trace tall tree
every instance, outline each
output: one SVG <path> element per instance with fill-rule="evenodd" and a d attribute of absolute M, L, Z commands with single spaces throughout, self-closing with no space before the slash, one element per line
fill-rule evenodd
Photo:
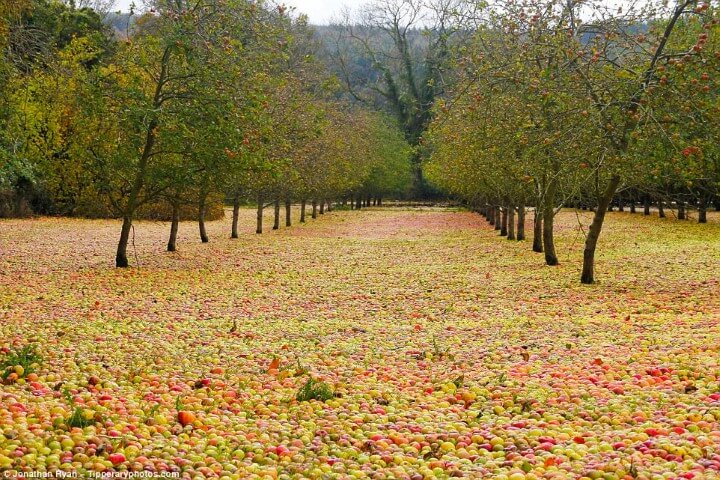
<path fill-rule="evenodd" d="M 700 52 L 673 49 L 671 41 L 685 18 L 691 15 L 708 16 L 709 4 L 695 0 L 679 0 L 670 4 L 666 2 L 650 2 L 639 7 L 628 5 L 619 15 L 601 3 L 593 4 L 594 18 L 581 22 L 580 9 L 586 6 L 574 0 L 567 3 L 565 18 L 569 33 L 577 42 L 577 65 L 572 67 L 579 80 L 577 94 L 586 96 L 592 100 L 593 119 L 603 135 L 604 142 L 602 154 L 594 159 L 593 165 L 603 180 L 598 182 L 596 191 L 597 205 L 585 242 L 581 282 L 587 284 L 594 283 L 595 253 L 604 222 L 606 211 L 624 177 L 631 154 L 632 139 L 645 118 L 653 117 L 654 112 L 647 102 L 653 86 L 659 83 L 658 67 L 670 59 L 681 60 Z M 583 45 L 583 39 L 588 35 L 593 35 L 589 45 Z M 636 30 L 642 25 L 649 26 L 646 32 Z"/>
<path fill-rule="evenodd" d="M 421 0 L 384 0 L 371 2 L 354 17 L 348 14 L 337 34 L 334 56 L 336 67 L 349 93 L 354 99 L 386 108 L 395 115 L 408 143 L 417 148 L 431 120 L 434 101 L 443 94 L 451 77 L 451 50 L 454 39 L 463 33 L 464 10 L 468 3 L 452 0 L 429 1 Z M 420 149 L 416 148 L 413 157 L 416 196 L 428 192 L 422 173 Z"/>
<path fill-rule="evenodd" d="M 128 267 L 127 248 L 133 221 L 140 207 L 157 199 L 173 186 L 171 173 L 179 164 L 178 158 L 189 156 L 200 161 L 210 155 L 208 148 L 221 155 L 221 142 L 215 141 L 217 135 L 227 133 L 219 128 L 208 128 L 205 133 L 214 137 L 201 139 L 197 122 L 203 119 L 210 127 L 223 121 L 220 115 L 234 92 L 221 89 L 216 79 L 226 77 L 229 67 L 243 64 L 246 60 L 239 39 L 244 27 L 255 20 L 256 7 L 241 1 L 226 2 L 218 0 L 196 1 L 156 1 L 154 13 L 147 15 L 138 25 L 138 32 L 122 46 L 114 65 L 99 71 L 96 79 L 90 83 L 86 111 L 90 123 L 101 125 L 107 134 L 89 138 L 89 167 L 94 173 L 100 191 L 105 193 L 112 207 L 123 223 L 116 254 L 116 266 Z M 113 119 L 113 125 L 108 125 L 109 119 Z"/>
<path fill-rule="evenodd" d="M 681 73 L 694 58 L 706 69 L 717 52 L 708 39 L 711 32 L 695 29 L 691 43 L 675 41 L 689 23 L 711 26 L 716 24 L 709 4 L 701 1 L 681 0 L 671 5 L 666 2 L 629 2 L 610 6 L 603 2 L 573 0 L 521 1 L 495 2 L 489 11 L 487 25 L 478 31 L 477 42 L 458 61 L 478 79 L 454 97 L 476 95 L 479 104 L 492 106 L 491 96 L 503 95 L 522 106 L 516 111 L 506 108 L 517 120 L 505 123 L 505 131 L 480 136 L 494 146 L 503 135 L 527 140 L 520 150 L 535 153 L 530 174 L 539 188 L 547 263 L 555 263 L 557 258 L 552 249 L 552 217 L 559 206 L 574 198 L 580 198 L 596 207 L 586 238 L 581 282 L 593 283 L 595 253 L 607 210 L 620 187 L 636 176 L 638 164 L 646 165 L 636 147 L 646 125 L 655 123 L 670 113 L 654 99 L 669 78 L 661 73 L 668 63 Z M 671 116 L 671 123 L 687 123 L 692 129 L 685 128 L 684 136 L 711 138 L 701 127 L 709 120 L 697 115 L 677 121 L 688 106 L 684 100 L 682 109 Z M 703 165 L 696 170 L 707 172 L 711 162 L 704 161 L 703 149 L 691 143 L 684 151 L 685 162 L 697 161 Z M 687 100 L 699 92 L 704 94 L 713 92 L 709 84 L 697 86 L 702 80 L 701 76 L 687 83 L 680 97 Z M 680 143 L 670 138 L 659 142 L 657 138 L 643 144 L 676 146 Z M 489 118 L 502 118 L 502 112 L 488 109 Z M 656 134 L 668 135 L 666 125 L 655 129 Z M 472 103 L 460 102 L 459 108 L 477 108 Z M 513 155 L 505 151 L 498 164 Z M 710 111 L 705 100 L 704 106 L 694 110 Z M 452 139 L 457 133 L 446 133 Z M 706 179 L 707 173 L 696 175 Z"/>

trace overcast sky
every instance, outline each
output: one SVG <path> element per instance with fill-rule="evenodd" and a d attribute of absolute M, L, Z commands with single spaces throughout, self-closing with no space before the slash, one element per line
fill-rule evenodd
<path fill-rule="evenodd" d="M 291 6 L 296 7 L 297 11 L 308 15 L 312 24 L 328 24 L 333 18 L 338 16 L 344 5 L 354 8 L 366 2 L 366 0 L 283 0 L 281 3 Z M 117 0 L 117 8 L 123 11 L 127 11 L 130 4 L 133 0 Z M 142 0 L 135 0 L 136 5 L 142 5 Z"/>

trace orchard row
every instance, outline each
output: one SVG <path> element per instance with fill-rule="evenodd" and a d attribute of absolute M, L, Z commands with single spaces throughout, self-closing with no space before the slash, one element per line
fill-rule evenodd
<path fill-rule="evenodd" d="M 547 265 L 559 263 L 554 240 L 554 217 L 562 206 L 582 207 L 596 212 L 586 234 L 582 283 L 593 283 L 595 252 L 607 210 L 641 202 L 647 215 L 654 204 L 663 217 L 668 206 L 677 210 L 678 218 L 685 218 L 688 207 L 698 208 L 698 221 L 707 222 L 707 210 L 719 202 L 720 169 L 719 130 L 720 112 L 720 18 L 717 7 L 706 1 L 646 2 L 640 7 L 608 7 L 605 2 L 565 2 L 546 0 L 538 2 L 502 2 L 458 58 L 458 85 L 445 101 L 439 103 L 425 143 L 431 157 L 425 171 L 432 180 L 483 212 L 500 228 L 505 224 L 514 238 L 513 218 L 518 211 L 518 229 L 523 225 L 526 205 L 535 208 L 534 251 L 544 251 Z"/>
<path fill-rule="evenodd" d="M 233 237 L 237 237 L 237 212 L 242 203 L 257 202 L 259 206 L 294 202 L 324 206 L 328 200 L 352 197 L 357 202 L 404 192 L 411 180 L 408 146 L 401 134 L 383 114 L 344 102 L 336 80 L 322 62 L 319 41 L 304 17 L 291 15 L 286 9 L 243 0 L 159 2 L 144 14 L 127 16 L 126 31 L 111 33 L 96 10 L 37 0 L 27 0 L 0 7 L 0 39 L 3 88 L 0 113 L 0 216 L 28 213 L 121 218 L 123 223 L 116 254 L 117 267 L 129 265 L 127 249 L 135 219 L 159 216 L 173 222 L 168 249 L 175 250 L 178 221 L 190 215 L 198 219 L 202 241 L 207 241 L 206 217 L 214 218 L 226 201 L 234 205 Z"/>

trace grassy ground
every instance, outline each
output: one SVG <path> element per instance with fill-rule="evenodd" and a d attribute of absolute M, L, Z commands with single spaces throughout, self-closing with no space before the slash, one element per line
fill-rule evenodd
<path fill-rule="evenodd" d="M 578 284 L 583 238 L 578 224 L 589 224 L 588 213 L 562 212 L 557 220 L 559 267 L 546 267 L 528 243 L 503 240 L 477 215 L 445 209 L 397 209 L 333 212 L 307 224 L 254 236 L 254 210 L 241 211 L 242 238 L 229 240 L 229 219 L 209 224 L 211 244 L 199 244 L 196 225 L 182 223 L 177 253 L 164 253 L 168 224 L 139 222 L 129 257 L 140 269 L 112 269 L 118 222 L 43 218 L 0 222 L 0 363 L 27 344 L 35 344 L 42 359 L 8 361 L 25 366 L 0 387 L 0 470 L 119 470 L 182 471 L 191 476 L 239 478 L 511 478 L 720 478 L 720 217 L 714 212 L 708 225 L 623 213 L 610 213 L 601 241 L 595 286 Z M 335 398 L 297 402 L 296 394 L 311 377 L 326 384 Z"/>

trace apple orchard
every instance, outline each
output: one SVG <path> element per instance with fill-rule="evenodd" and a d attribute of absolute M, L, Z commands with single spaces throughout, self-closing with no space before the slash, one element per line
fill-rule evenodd
<path fill-rule="evenodd" d="M 699 480 L 720 478 L 720 6 L 711 0 L 609 2 L 590 0 L 373 0 L 330 25 L 312 25 L 300 11 L 270 2 L 239 0 L 152 0 L 143 8 L 116 14 L 111 1 L 19 0 L 0 4 L 0 476 L 15 478 L 50 475 L 257 479 Z"/>

